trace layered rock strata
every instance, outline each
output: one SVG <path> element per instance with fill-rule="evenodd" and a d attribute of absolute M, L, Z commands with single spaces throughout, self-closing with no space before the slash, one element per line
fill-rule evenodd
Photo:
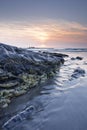
<path fill-rule="evenodd" d="M 13 97 L 16 97 L 26 93 L 31 88 L 37 86 L 43 82 L 44 82 L 49 78 L 55 75 L 57 69 L 58 70 L 60 66 L 60 65 L 64 63 L 64 58 L 62 58 L 68 55 L 54 53 L 44 52 L 35 52 L 27 49 L 19 48 L 12 46 L 6 45 L 1 43 L 0 46 L 0 108 L 4 108 L 7 107 Z"/>

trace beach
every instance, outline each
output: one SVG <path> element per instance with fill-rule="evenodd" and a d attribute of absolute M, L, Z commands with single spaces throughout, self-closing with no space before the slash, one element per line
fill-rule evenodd
<path fill-rule="evenodd" d="M 45 49 L 40 50 L 36 49 L 32 50 L 35 52 L 42 51 L 40 52 L 45 52 L 45 54 L 51 54 L 49 53 L 58 54 L 64 54 L 67 56 L 63 57 L 64 59 L 64 63 L 60 65 L 59 69 L 56 69 L 56 71 L 54 75 L 48 78 L 45 81 L 29 90 L 27 89 L 28 92 L 24 94 L 12 99 L 11 103 L 0 111 L 0 129 L 3 130 L 32 130 L 54 130 L 52 129 L 59 130 L 66 130 L 64 129 L 71 130 L 86 130 L 87 126 L 87 114 L 86 116 L 87 110 L 87 79 L 87 52 L 83 49 L 72 50 L 72 49 L 65 50 L 65 49 L 61 50 L 49 49 Z"/>

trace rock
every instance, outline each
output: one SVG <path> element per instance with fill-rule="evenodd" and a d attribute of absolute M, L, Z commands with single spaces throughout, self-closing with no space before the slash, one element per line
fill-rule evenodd
<path fill-rule="evenodd" d="M 79 67 L 73 71 L 75 72 L 73 73 L 85 74 L 85 70 L 84 70 Z"/>
<path fill-rule="evenodd" d="M 43 73 L 45 74 L 41 75 L 40 80 L 41 83 L 44 83 L 47 79 L 47 74 Z"/>
<path fill-rule="evenodd" d="M 26 91 L 24 90 L 18 90 L 20 91 L 16 90 L 14 92 L 14 96 L 17 96 L 15 97 L 22 95 L 26 93 Z"/>
<path fill-rule="evenodd" d="M 4 96 L 4 97 L 8 96 L 9 97 L 13 94 L 14 90 L 15 89 L 2 89 L 0 92 L 0 96 Z"/>
<path fill-rule="evenodd" d="M 30 118 L 32 114 L 35 110 L 34 106 L 29 106 L 29 107 L 22 111 L 16 115 L 12 117 L 5 123 L 4 122 L 3 128 L 7 130 L 10 129 L 11 129 L 15 126 L 22 122 L 23 120 L 28 119 Z"/>
<path fill-rule="evenodd" d="M 45 52 L 38 51 L 40 52 L 35 52 L 28 49 L 18 48 L 13 46 L 7 45 L 0 43 L 0 91 L 0 100 L 4 99 L 3 103 L 1 103 L 0 107 L 4 106 L 2 105 L 6 106 L 9 104 L 6 100 L 6 99 L 8 100 L 15 96 L 19 96 L 26 93 L 30 88 L 38 86 L 41 83 L 45 82 L 48 78 L 52 77 L 56 74 L 56 70 L 58 70 L 60 65 L 64 63 L 64 57 L 69 55 L 62 54 L 58 53 L 60 54 L 55 53 Z"/>
<path fill-rule="evenodd" d="M 59 53 L 55 53 L 47 52 L 48 51 L 42 53 L 44 54 L 48 55 L 46 54 L 59 57 L 68 57 L 68 55 Z"/>
<path fill-rule="evenodd" d="M 71 60 L 75 60 L 77 58 L 72 57 Z"/>
<path fill-rule="evenodd" d="M 15 116 L 10 119 L 4 124 L 2 128 L 7 130 L 12 129 L 12 128 L 20 123 L 21 123 L 21 119 L 19 115 L 17 115 Z"/>
<path fill-rule="evenodd" d="M 0 83 L 0 88 L 11 88 L 16 86 L 20 84 L 19 83 L 18 81 L 13 81 L 15 82 L 11 81 L 10 82 L 4 83 Z"/>
<path fill-rule="evenodd" d="M 9 100 L 11 99 L 3 98 L 0 100 L 0 107 L 5 108 L 6 108 L 11 101 Z"/>
<path fill-rule="evenodd" d="M 80 68 L 81 67 L 79 67 L 75 69 L 71 77 L 73 78 L 77 78 L 81 76 L 84 76 L 85 74 L 85 70 Z"/>
<path fill-rule="evenodd" d="M 29 74 L 25 74 L 21 76 L 21 77 L 28 87 L 29 88 L 37 86 L 39 82 L 40 78 L 38 75 Z"/>
<path fill-rule="evenodd" d="M 12 74 L 1 69 L 0 73 L 1 71 L 0 76 L 0 88 L 9 88 L 17 86 L 22 83 L 22 79 L 18 78 L 20 77 L 15 76 Z"/>
<path fill-rule="evenodd" d="M 6 103 L 1 107 L 4 108 L 8 107 L 8 104 Z"/>
<path fill-rule="evenodd" d="M 82 60 L 83 58 L 84 57 L 77 56 L 76 58 L 72 57 L 71 60 Z"/>
<path fill-rule="evenodd" d="M 77 56 L 76 59 L 81 60 L 84 58 L 82 57 Z"/>

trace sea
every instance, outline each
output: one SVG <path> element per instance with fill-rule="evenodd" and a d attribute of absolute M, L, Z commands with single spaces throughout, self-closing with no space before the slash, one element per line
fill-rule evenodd
<path fill-rule="evenodd" d="M 37 87 L 32 89 L 31 91 L 26 94 L 15 99 L 13 99 L 12 103 L 6 108 L 1 111 L 0 112 L 0 130 L 87 130 L 87 48 L 72 48 L 60 49 L 56 49 L 50 48 L 52 49 L 46 49 L 48 48 L 43 49 L 39 48 L 41 49 L 32 49 L 32 51 L 45 51 L 54 53 L 60 53 L 69 55 L 69 57 L 64 57 L 65 62 L 60 68 L 54 77 L 50 79 L 45 83 Z M 16 123 L 16 122 L 11 123 L 11 119 L 13 118 L 20 113 L 24 111 L 25 108 L 30 108 L 30 116 L 24 118 L 20 121 Z M 5 126 L 7 122 L 8 126 L 6 128 Z M 82 59 L 77 58 L 77 57 L 81 57 Z"/>

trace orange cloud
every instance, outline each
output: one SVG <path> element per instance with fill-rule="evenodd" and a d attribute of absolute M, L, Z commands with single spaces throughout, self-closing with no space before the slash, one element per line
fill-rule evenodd
<path fill-rule="evenodd" d="M 80 24 L 75 22 L 60 21 L 59 21 L 47 20 L 49 21 L 34 23 L 20 23 L 7 24 L 1 23 L 0 26 L 0 41 L 3 42 L 16 42 L 14 43 L 20 42 L 27 43 L 31 42 L 34 43 L 39 46 L 47 46 L 45 45 L 49 42 L 66 42 L 84 42 L 84 44 L 87 40 L 87 26 L 85 25 Z"/>

